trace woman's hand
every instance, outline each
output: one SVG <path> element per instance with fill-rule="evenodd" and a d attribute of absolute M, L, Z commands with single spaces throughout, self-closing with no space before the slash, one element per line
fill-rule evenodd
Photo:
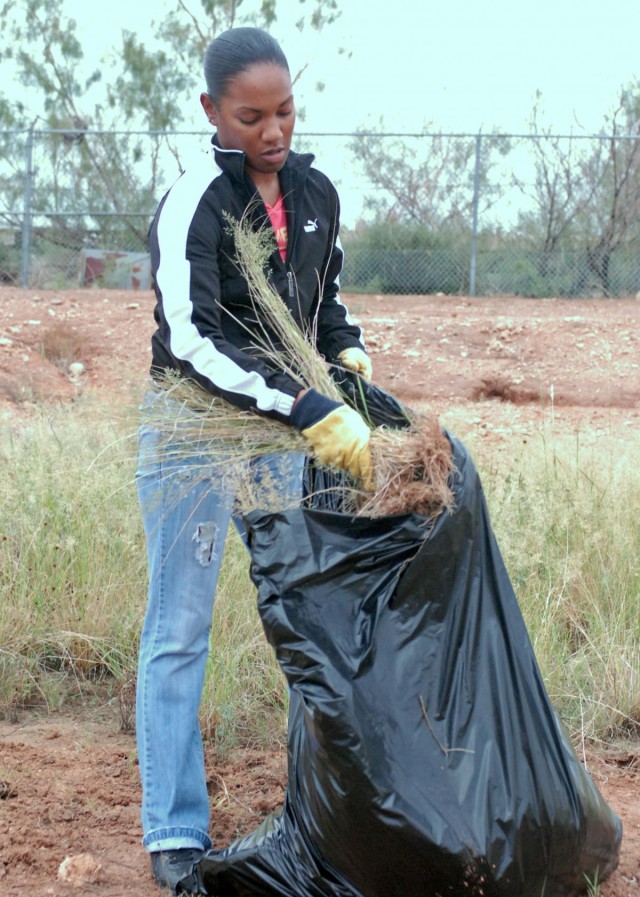
<path fill-rule="evenodd" d="M 339 353 L 338 358 L 345 368 L 360 375 L 369 384 L 372 378 L 372 364 L 370 358 L 364 351 L 357 347 L 350 347 Z"/>
<path fill-rule="evenodd" d="M 332 400 L 310 388 L 302 394 L 297 396 L 292 413 L 292 424 L 298 428 L 309 442 L 314 456 L 320 464 L 345 470 L 362 481 L 365 490 L 373 491 L 374 487 L 369 428 L 358 412 L 346 405 Z"/>

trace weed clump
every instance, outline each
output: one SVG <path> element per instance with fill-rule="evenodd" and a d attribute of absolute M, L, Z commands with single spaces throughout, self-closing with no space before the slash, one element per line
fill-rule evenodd
<path fill-rule="evenodd" d="M 70 328 L 61 321 L 55 323 L 44 332 L 41 341 L 41 352 L 45 358 L 65 372 L 69 370 L 70 365 L 75 362 L 86 364 L 90 361 L 94 351 L 90 340 L 85 334 L 78 330 Z"/>
<path fill-rule="evenodd" d="M 377 426 L 372 428 L 370 442 L 374 471 L 374 493 L 364 491 L 360 483 L 345 476 L 341 507 L 357 515 L 374 517 L 415 512 L 432 520 L 454 504 L 449 481 L 453 464 L 450 444 L 435 415 L 402 409 L 401 427 Z M 212 396 L 195 382 L 169 371 L 158 376 L 158 381 L 175 405 L 155 404 L 146 414 L 146 421 L 165 434 L 167 445 L 171 443 L 174 460 L 181 457 L 181 449 L 175 446 L 178 433 L 184 460 L 195 451 L 190 443 L 198 444 L 198 452 L 221 458 L 241 475 L 248 470 L 250 460 L 266 453 L 291 452 L 311 453 L 310 444 L 295 428 L 253 412 L 241 410 L 221 398 Z M 236 261 L 247 281 L 257 320 L 262 321 L 262 336 L 255 348 L 273 366 L 287 372 L 307 388 L 313 388 L 335 400 L 346 401 L 326 361 L 316 350 L 314 334 L 301 329 L 280 297 L 269 284 L 266 274 L 267 261 L 273 247 L 271 231 L 254 231 L 246 220 L 236 221 L 228 216 L 227 225 L 232 232 L 237 250 Z M 258 507 L 264 510 L 264 494 L 259 504 L 252 490 L 240 487 L 239 509 L 245 513 Z M 366 406 L 357 408 L 367 420 L 366 395 L 364 390 L 359 400 Z"/>

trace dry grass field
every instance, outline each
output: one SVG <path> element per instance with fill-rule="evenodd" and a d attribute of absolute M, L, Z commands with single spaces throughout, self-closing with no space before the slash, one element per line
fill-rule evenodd
<path fill-rule="evenodd" d="M 498 453 L 550 430 L 608 450 L 640 439 L 640 300 L 534 300 L 515 297 L 474 299 L 458 296 L 345 296 L 353 316 L 361 323 L 373 361 L 375 382 L 410 405 L 428 404 L 436 410 L 449 429 L 473 432 L 479 444 Z M 139 790 L 133 733 L 120 730 L 121 715 L 112 703 L 80 702 L 52 715 L 37 707 L 20 711 L 15 720 L 0 720 L 0 893 L 6 897 L 61 897 L 68 894 L 119 897 L 156 893 L 140 843 Z M 90 392 L 107 399 L 115 409 L 134 407 L 144 389 L 150 358 L 149 341 L 153 328 L 153 299 L 150 293 L 86 290 L 59 292 L 0 288 L 0 424 L 17 429 L 27 424 L 37 406 L 72 402 Z M 264 814 L 280 806 L 286 786 L 285 748 L 270 751 L 241 750 L 221 760 L 211 748 L 208 758 L 214 835 L 218 847 L 255 828 Z M 636 897 L 640 892 L 640 743 L 587 754 L 585 760 L 596 783 L 624 822 L 625 834 L 620 866 L 600 892 L 603 897 Z M 72 870 L 66 881 L 57 876 L 63 859 L 86 854 L 93 860 Z"/>

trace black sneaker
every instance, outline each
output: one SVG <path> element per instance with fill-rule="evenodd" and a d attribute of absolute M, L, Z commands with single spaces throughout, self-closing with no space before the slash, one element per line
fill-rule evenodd
<path fill-rule="evenodd" d="M 204 851 L 196 848 L 178 849 L 151 853 L 151 867 L 153 878 L 159 886 L 170 890 L 173 895 L 177 894 L 176 887 L 177 883 L 189 874 L 194 864 L 198 862 Z"/>

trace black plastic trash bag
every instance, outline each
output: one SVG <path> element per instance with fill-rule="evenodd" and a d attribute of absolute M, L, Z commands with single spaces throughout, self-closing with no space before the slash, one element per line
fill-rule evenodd
<path fill-rule="evenodd" d="M 454 439 L 456 511 L 441 515 L 427 534 L 423 518 L 414 515 L 377 519 L 351 518 L 335 512 L 300 509 L 282 513 L 249 515 L 253 577 L 259 589 L 259 608 L 264 627 L 291 688 L 288 791 L 282 814 L 224 851 L 207 851 L 184 886 L 197 893 L 213 895 L 284 895 L 288 897 L 461 897 L 556 897 L 585 891 L 588 879 L 602 881 L 616 867 L 622 826 L 578 760 L 548 698 L 510 581 L 492 531 L 479 478 L 464 445 Z"/>

